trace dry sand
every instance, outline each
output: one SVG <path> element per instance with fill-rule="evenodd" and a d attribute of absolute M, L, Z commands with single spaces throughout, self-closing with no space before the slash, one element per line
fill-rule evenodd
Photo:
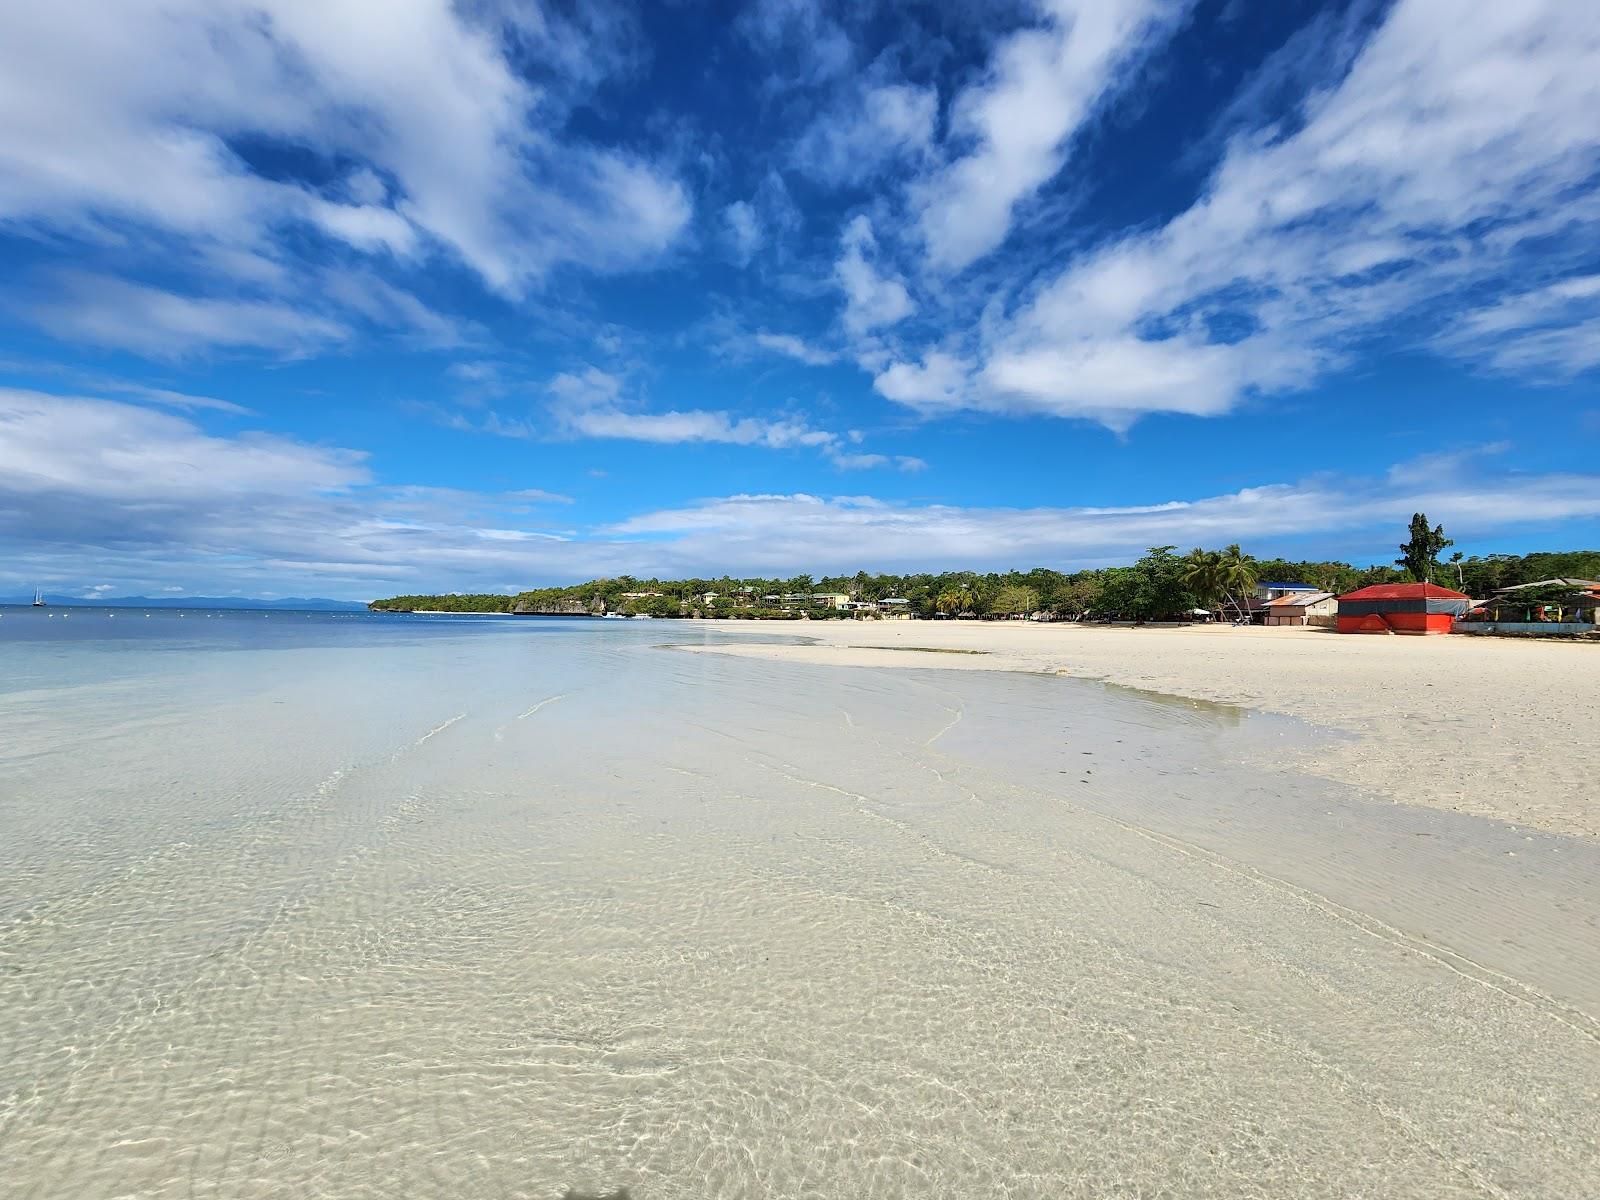
<path fill-rule="evenodd" d="M 705 646 L 705 650 L 805 662 L 866 667 L 1014 670 L 1063 674 L 1173 695 L 1275 712 L 1357 736 L 1328 740 L 1289 766 L 1405 802 L 1471 813 L 1565 834 L 1600 837 L 1600 647 L 1574 643 L 1468 637 L 1349 636 L 1315 629 L 1214 626 L 1139 628 L 1024 623 L 895 621 L 891 622 L 813 622 L 783 629 L 814 640 L 810 645 L 758 643 Z M 772 632 L 743 622 L 718 622 L 727 631 Z"/>

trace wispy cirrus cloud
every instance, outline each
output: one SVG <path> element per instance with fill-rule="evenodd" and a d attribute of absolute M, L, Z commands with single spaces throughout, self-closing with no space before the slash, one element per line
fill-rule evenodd
<path fill-rule="evenodd" d="M 1500 373 L 1563 380 L 1600 365 L 1600 274 L 1571 276 L 1535 289 L 1509 294 L 1491 304 L 1467 311 L 1434 341 L 1444 352 L 1475 362 Z"/>
<path fill-rule="evenodd" d="M 669 169 L 640 151 L 589 141 L 567 129 L 569 101 L 594 84 L 597 65 L 616 57 L 605 45 L 577 54 L 575 46 L 626 32 L 594 5 L 567 19 L 542 6 L 419 0 L 400 9 L 374 0 L 335 0 L 313 7 L 287 0 L 135 0 L 34 8 L 0 20 L 0 104 L 11 116 L 0 128 L 0 223 L 94 246 L 119 245 L 123 275 L 188 273 L 200 283 L 191 295 L 169 283 L 123 282 L 148 293 L 153 313 L 70 284 L 57 288 L 39 322 L 58 337 L 162 355 L 179 346 L 321 349 L 345 334 L 339 310 L 447 338 L 448 324 L 373 276 L 340 292 L 341 275 L 307 268 L 340 256 L 381 267 L 417 267 L 434 255 L 462 264 L 493 291 L 515 298 L 564 265 L 600 272 L 626 270 L 650 261 L 675 242 L 692 214 L 688 195 Z M 222 285 L 245 284 L 256 294 L 232 295 Z M 320 239 L 328 253 L 304 255 Z"/>
<path fill-rule="evenodd" d="M 918 162 L 930 152 L 938 126 L 938 98 L 936 89 L 899 82 L 873 82 L 865 79 L 859 87 L 846 91 L 833 108 L 819 115 L 800 136 L 791 155 L 794 165 L 809 176 L 833 186 L 860 185 L 879 176 L 902 161 Z"/>
<path fill-rule="evenodd" d="M 478 341 L 482 333 L 473 322 L 441 315 L 402 289 L 366 270 L 308 269 L 300 281 L 314 290 L 300 295 L 293 286 L 270 288 L 212 283 L 206 291 L 182 292 L 96 272 L 65 270 L 41 273 L 8 307 L 19 316 L 64 341 L 128 351 L 153 359 L 181 359 L 222 351 L 259 351 L 287 357 L 306 357 L 346 347 L 365 335 L 422 349 L 460 348 Z"/>
<path fill-rule="evenodd" d="M 283 300 L 182 294 L 97 273 L 63 272 L 51 278 L 49 290 L 23 305 L 28 320 L 60 339 L 131 351 L 154 358 L 179 358 L 201 349 L 253 349 L 289 354 L 307 354 L 342 342 L 352 335 L 351 327 L 336 319 L 310 312 Z"/>
<path fill-rule="evenodd" d="M 962 355 L 902 357 L 877 373 L 876 387 L 884 396 L 928 413 L 960 408 L 1082 417 L 1123 429 L 1145 412 L 1221 415 L 1249 396 L 1304 387 L 1345 362 L 1358 341 L 1419 324 L 1416 341 L 1499 369 L 1524 373 L 1583 368 L 1592 305 L 1583 290 L 1582 251 L 1600 232 L 1600 130 L 1591 117 L 1600 105 L 1600 8 L 1560 4 L 1499 5 L 1468 20 L 1443 0 L 1400 0 L 1348 64 L 1348 73 L 1306 96 L 1296 121 L 1236 133 L 1197 202 L 1157 229 L 1120 236 L 1078 257 L 1009 310 L 968 334 Z M 1541 275 L 1580 272 L 1526 295 L 1509 285 L 1533 261 Z M 1469 329 L 1514 314 L 1524 321 L 1485 346 Z M 1445 310 L 1475 310 L 1457 330 L 1428 330 L 1443 301 Z"/>
<path fill-rule="evenodd" d="M 952 103 L 952 141 L 965 148 L 942 167 L 912 186 L 929 265 L 941 271 L 962 269 L 1000 245 L 1010 229 L 1016 207 L 1064 168 L 1075 136 L 1102 106 L 1128 84 L 1143 59 L 1170 35 L 1189 10 L 1191 0 L 1126 0 L 1117 4 L 1091 0 L 1042 0 L 1036 5 L 1039 21 L 1007 35 L 994 47 L 986 77 L 963 90 Z"/>
<path fill-rule="evenodd" d="M 758 447 L 775 450 L 806 449 L 817 451 L 839 469 L 854 470 L 888 466 L 906 470 L 924 469 L 927 464 L 911 456 L 867 453 L 854 449 L 864 439 L 860 431 L 837 432 L 817 427 L 803 417 L 739 415 L 726 410 L 694 409 L 646 410 L 626 401 L 623 378 L 590 366 L 583 371 L 559 374 L 547 386 L 553 398 L 552 412 L 559 429 L 572 436 L 636 441 L 667 445 L 712 444 Z"/>
<path fill-rule="evenodd" d="M 769 90 L 817 84 L 840 77 L 855 60 L 855 45 L 848 33 L 821 0 L 753 0 L 738 17 L 737 27 L 746 39 L 771 61 L 773 72 L 766 81 Z"/>
<path fill-rule="evenodd" d="M 748 343 L 753 347 L 812 366 L 826 366 L 838 361 L 839 355 L 835 352 L 791 334 L 759 331 L 749 336 Z"/>
<path fill-rule="evenodd" d="M 728 204 L 722 211 L 722 233 L 736 263 L 741 266 L 747 266 L 765 241 L 765 230 L 759 213 L 750 202 L 741 200 Z"/>
<path fill-rule="evenodd" d="M 666 446 L 721 445 L 778 451 L 810 450 L 839 470 L 862 470 L 887 467 L 907 471 L 927 469 L 927 462 L 910 455 L 872 452 L 863 448 L 866 437 L 860 430 L 828 430 L 799 412 L 751 413 L 725 408 L 657 408 L 647 404 L 624 374 L 606 371 L 592 365 L 560 373 L 541 384 L 511 381 L 495 363 L 470 363 L 466 372 L 448 372 L 478 390 L 488 385 L 498 398 L 509 394 L 534 395 L 540 402 L 518 411 L 475 404 L 463 407 L 420 406 L 435 420 L 455 430 L 519 439 L 567 439 L 630 441 Z"/>
<path fill-rule="evenodd" d="M 561 135 L 557 93 L 536 91 L 510 64 L 507 27 L 492 5 L 465 8 L 440 0 L 417 0 L 399 20 L 394 6 L 367 0 L 337 0 L 311 7 L 285 0 L 169 0 L 96 5 L 36 8 L 28 20 L 8 22 L 0 47 L 0 101 L 11 115 L 0 143 L 8 167 L 0 213 L 13 220 L 89 231 L 126 220 L 243 246 L 269 244 L 277 227 L 302 224 L 362 250 L 410 256 L 424 239 L 455 254 L 495 289 L 514 292 L 561 262 L 616 269 L 649 257 L 671 242 L 688 218 L 688 202 L 679 184 L 642 158 Z M 274 147 L 353 162 L 343 175 L 321 181 L 289 178 L 259 165 Z M 522 38 L 525 54 L 551 47 L 558 66 L 582 61 L 562 52 L 563 39 Z M 151 61 L 175 66 L 149 71 Z"/>
<path fill-rule="evenodd" d="M 233 401 L 215 396 L 191 393 L 157 385 L 83 370 L 52 361 L 28 360 L 0 361 L 0 373 L 19 383 L 32 377 L 47 378 L 95 394 L 133 397 L 142 403 L 189 412 L 206 411 L 234 416 L 258 416 L 252 409 Z"/>

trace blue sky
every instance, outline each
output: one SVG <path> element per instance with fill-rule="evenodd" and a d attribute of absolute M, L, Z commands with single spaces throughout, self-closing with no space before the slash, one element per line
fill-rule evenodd
<path fill-rule="evenodd" d="M 1600 4 L 1549 3 L 1067 0 L 984 4 L 545 4 L 507 0 L 107 0 L 5 8 L 0 35 L 0 587 L 54 592 L 370 596 L 417 590 L 511 590 L 611 573 L 699 574 L 1107 564 L 1157 544 L 1243 544 L 1256 553 L 1389 561 L 1411 511 L 1422 507 L 1470 553 L 1600 544 Z"/>

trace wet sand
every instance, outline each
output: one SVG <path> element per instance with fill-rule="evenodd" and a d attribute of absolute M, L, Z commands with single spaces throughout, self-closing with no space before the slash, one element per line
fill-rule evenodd
<path fill-rule="evenodd" d="M 1600 645 L 1457 636 L 1413 637 L 1353 636 L 1312 629 L 1211 626 L 1136 629 L 1059 623 L 929 621 L 819 622 L 781 626 L 812 645 L 776 644 L 763 639 L 774 628 L 738 622 L 716 623 L 751 644 L 707 648 L 789 661 L 836 665 L 1048 672 L 1292 716 L 1355 736 L 1306 748 L 1293 765 L 1309 774 L 1356 786 L 1402 803 L 1427 805 L 1558 833 L 1600 838 Z"/>
<path fill-rule="evenodd" d="M 626 1187 L 637 1200 L 866 1196 L 1587 1198 L 1600 1171 L 1600 940 L 1592 937 L 1600 855 L 1590 843 L 1549 836 L 1512 858 L 1504 827 L 1454 814 L 1377 804 L 1338 784 L 1301 780 L 1287 809 L 1266 759 L 1321 740 L 1299 722 L 1058 678 L 964 671 L 863 671 L 662 650 L 661 641 L 727 637 L 700 624 L 641 629 L 619 622 L 504 632 L 478 620 L 471 635 L 358 647 L 127 651 L 57 689 L 43 677 L 0 700 L 11 735 L 0 756 L 0 1152 L 8 1197 L 56 1198 L 557 1197 Z"/>

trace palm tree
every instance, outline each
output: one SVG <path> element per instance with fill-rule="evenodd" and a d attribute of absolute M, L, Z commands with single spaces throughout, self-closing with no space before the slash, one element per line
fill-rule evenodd
<path fill-rule="evenodd" d="M 1252 557 L 1243 553 L 1239 544 L 1229 544 L 1220 555 L 1220 578 L 1225 594 L 1233 604 L 1236 612 L 1241 620 L 1248 620 L 1248 612 L 1243 602 L 1254 590 L 1258 581 L 1256 562 Z"/>
<path fill-rule="evenodd" d="M 1209 608 L 1213 607 L 1225 593 L 1223 578 L 1222 557 L 1217 551 L 1207 551 L 1197 547 L 1183 558 L 1180 578 L 1199 604 Z"/>
<path fill-rule="evenodd" d="M 948 615 L 954 615 L 973 608 L 975 601 L 972 592 L 966 587 L 962 586 L 944 591 L 937 597 L 936 604 L 939 611 Z"/>

